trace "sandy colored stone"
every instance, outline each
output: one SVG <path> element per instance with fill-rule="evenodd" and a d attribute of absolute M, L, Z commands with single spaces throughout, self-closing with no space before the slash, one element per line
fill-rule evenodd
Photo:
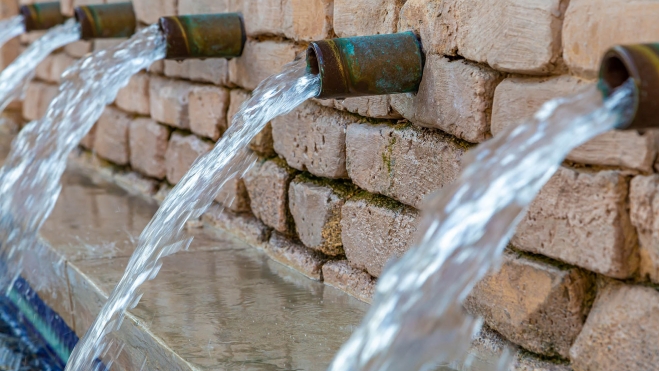
<path fill-rule="evenodd" d="M 659 283 L 659 218 L 655 216 L 659 215 L 659 197 L 656 197 L 659 191 L 659 175 L 651 175 L 649 176 L 637 176 L 633 178 L 630 184 L 630 213 L 631 221 L 638 233 L 639 245 L 640 266 L 639 273 L 644 279 L 650 279 L 652 282 Z"/>
<path fill-rule="evenodd" d="M 572 344 L 581 330 L 590 307 L 589 293 L 594 287 L 593 277 L 581 269 L 574 267 L 560 267 L 512 253 L 505 253 L 503 259 L 503 263 L 499 271 L 490 274 L 476 285 L 465 302 L 465 307 L 470 313 L 483 317 L 488 326 L 505 336 L 509 340 L 533 352 L 552 357 L 558 356 L 567 358 Z"/>
<path fill-rule="evenodd" d="M 249 195 L 243 179 L 233 177 L 226 180 L 226 182 L 219 191 L 218 195 L 215 199 L 216 201 L 228 209 L 234 212 L 251 212 Z"/>
<path fill-rule="evenodd" d="M 295 222 L 296 231 L 301 241 L 305 246 L 331 256 L 342 255 L 343 251 L 341 239 L 341 209 L 345 202 L 356 189 L 342 184 L 337 184 L 333 188 L 331 183 L 315 178 L 299 177 L 290 184 L 289 191 L 289 208 Z"/>
<path fill-rule="evenodd" d="M 187 14 L 212 14 L 232 12 L 238 11 L 241 0 L 178 0 L 178 13 L 182 15 Z"/>
<path fill-rule="evenodd" d="M 118 107 L 128 112 L 136 113 L 142 115 L 150 115 L 150 109 L 149 80 L 149 75 L 145 73 L 138 73 L 130 78 L 128 85 L 119 90 L 115 103 Z"/>
<path fill-rule="evenodd" d="M 190 128 L 189 119 L 189 93 L 193 87 L 193 84 L 184 81 L 165 78 L 157 76 L 151 76 L 149 92 L 151 117 L 156 120 L 162 123 L 185 129 Z"/>
<path fill-rule="evenodd" d="M 400 7 L 401 8 L 405 2 L 404 0 L 334 0 L 334 30 L 339 37 L 362 36 L 378 34 L 396 33 Z"/>
<path fill-rule="evenodd" d="M 5 68 L 15 60 L 22 51 L 22 48 L 20 44 L 20 41 L 17 37 L 6 42 L 0 49 L 0 67 Z"/>
<path fill-rule="evenodd" d="M 21 44 L 26 45 L 26 46 L 31 44 L 46 34 L 46 31 L 42 30 L 37 30 L 35 31 L 25 32 L 20 35 L 19 36 L 19 37 Z"/>
<path fill-rule="evenodd" d="M 513 245 L 522 250 L 540 254 L 588 269 L 601 274 L 617 278 L 628 278 L 638 267 L 638 257 L 636 251 L 636 234 L 631 223 L 627 209 L 628 182 L 624 175 L 618 171 L 584 172 L 561 167 L 544 187 L 531 205 L 528 212 L 522 220 L 512 241 Z"/>
<path fill-rule="evenodd" d="M 263 157 L 272 157 L 276 154 L 274 149 L 274 145 L 272 131 L 272 127 L 269 122 L 250 142 L 250 149 Z M 250 93 L 240 89 L 234 89 L 230 91 L 230 102 L 227 116 L 228 124 L 231 125 L 231 121 L 242 105 L 250 97 Z"/>
<path fill-rule="evenodd" d="M 136 118 L 131 122 L 129 131 L 130 157 L 131 166 L 144 175 L 158 179 L 164 179 L 167 172 L 165 157 L 167 151 L 170 132 L 169 128 L 149 118 Z"/>
<path fill-rule="evenodd" d="M 323 265 L 322 269 L 323 279 L 324 283 L 337 288 L 365 302 L 370 303 L 375 292 L 376 280 L 366 272 L 351 267 L 346 260 L 340 260 L 336 261 L 329 261 Z"/>
<path fill-rule="evenodd" d="M 7 18 L 18 14 L 19 10 L 19 1 L 10 0 L 0 1 L 0 17 L 5 18 Z"/>
<path fill-rule="evenodd" d="M 320 106 L 312 102 L 305 102 L 289 114 L 277 117 L 272 122 L 272 131 L 275 151 L 284 158 L 290 166 L 299 170 L 305 170 L 317 176 L 331 178 L 346 178 L 348 174 L 346 168 L 346 128 L 358 121 L 357 117 Z"/>
<path fill-rule="evenodd" d="M 561 76 L 552 78 L 507 78 L 498 85 L 495 92 L 492 116 L 492 133 L 496 135 L 509 126 L 517 126 L 532 118 L 545 102 L 551 99 L 570 96 L 585 89 L 590 83 L 575 77 L 567 76 Z M 621 167 L 647 173 L 651 172 L 656 157 L 657 135 L 655 131 L 649 130 L 642 134 L 635 131 L 611 131 L 603 134 L 576 148 L 568 155 L 567 160 L 583 164 Z"/>
<path fill-rule="evenodd" d="M 26 90 L 25 97 L 23 101 L 22 110 L 23 116 L 27 121 L 37 120 L 44 116 L 50 103 L 58 93 L 58 89 L 57 85 L 54 85 L 36 81 L 31 81 L 28 85 Z"/>
<path fill-rule="evenodd" d="M 381 196 L 364 194 L 347 201 L 342 208 L 341 217 L 341 226 L 343 247 L 350 265 L 356 268 L 365 270 L 372 276 L 379 277 L 388 261 L 393 258 L 399 258 L 410 248 L 420 214 L 414 209 Z"/>
<path fill-rule="evenodd" d="M 97 155 L 118 165 L 127 165 L 130 160 L 129 135 L 129 127 L 132 120 L 132 116 L 112 106 L 107 106 L 96 124 L 96 131 L 94 137 L 94 149 Z"/>
<path fill-rule="evenodd" d="M 499 73 L 486 67 L 463 60 L 452 61 L 444 57 L 435 55 L 428 55 L 426 61 L 423 78 L 417 94 L 400 94 L 392 96 L 392 106 L 403 116 L 419 126 L 437 128 L 466 141 L 476 143 L 482 142 L 490 137 L 490 120 L 493 98 L 496 86 L 499 82 L 501 77 Z"/>
<path fill-rule="evenodd" d="M 219 229 L 230 232 L 239 238 L 255 246 L 260 246 L 269 241 L 271 229 L 264 224 L 258 219 L 251 214 L 243 213 L 234 213 L 214 203 L 206 212 L 202 218 L 205 226 Z"/>
<path fill-rule="evenodd" d="M 201 85 L 192 87 L 189 93 L 189 118 L 191 131 L 195 134 L 209 138 L 215 142 L 227 128 L 227 112 L 229 104 L 229 90 L 220 87 Z"/>
<path fill-rule="evenodd" d="M 157 22 L 160 17 L 167 16 L 177 15 L 177 0 L 134 0 L 133 4 L 137 20 L 146 24 L 152 24 Z"/>
<path fill-rule="evenodd" d="M 462 156 L 470 147 L 439 131 L 420 128 L 409 125 L 403 127 L 384 124 L 355 124 L 347 127 L 346 142 L 347 170 L 350 177 L 356 185 L 372 193 L 382 194 L 417 208 L 421 208 L 425 196 L 453 182 L 460 173 Z"/>
<path fill-rule="evenodd" d="M 260 82 L 266 78 L 274 74 L 279 73 L 284 65 L 293 61 L 297 53 L 302 51 L 302 47 L 290 42 L 268 41 L 259 42 L 254 40 L 248 40 L 245 45 L 242 56 L 237 58 L 233 58 L 229 63 L 229 75 L 231 83 L 246 89 L 251 90 L 255 89 Z"/>
<path fill-rule="evenodd" d="M 80 40 L 72 43 L 67 44 L 64 48 L 65 52 L 70 56 L 74 58 L 81 58 L 92 51 L 93 45 L 93 41 L 84 41 Z"/>
<path fill-rule="evenodd" d="M 285 265 L 297 270 L 309 278 L 316 280 L 322 280 L 322 266 L 326 260 L 321 254 L 309 249 L 277 232 L 273 232 L 271 237 L 268 243 L 265 247 L 266 253 L 273 259 Z"/>
<path fill-rule="evenodd" d="M 59 83 L 61 82 L 61 78 L 64 72 L 78 60 L 74 58 L 65 53 L 56 53 L 54 57 L 52 65 L 51 75 L 54 82 Z"/>
<path fill-rule="evenodd" d="M 560 71 L 562 67 L 561 52 L 561 32 L 567 0 L 488 0 L 477 2 L 469 0 L 408 0 L 401 10 L 398 31 L 415 30 L 420 34 L 425 50 L 431 54 L 458 55 L 477 62 L 486 63 L 497 70 L 529 74 L 545 74 Z"/>
<path fill-rule="evenodd" d="M 339 100 L 335 99 L 319 100 L 314 100 L 318 103 L 322 105 L 354 113 L 366 117 L 389 119 L 399 119 L 403 117 L 391 106 L 391 95 L 383 95 L 381 96 L 372 96 L 347 98 Z"/>
<path fill-rule="evenodd" d="M 655 21 L 659 10 L 659 3 L 652 0 L 571 0 L 565 16 L 563 31 L 564 59 L 571 71 L 577 74 L 592 78 L 596 77 L 601 58 L 607 49 L 617 44 L 649 43 L 656 42 L 659 31 L 659 24 Z"/>
<path fill-rule="evenodd" d="M 95 133 L 97 125 L 95 124 L 80 142 L 79 145 L 88 150 L 93 150 L 94 143 L 95 139 Z"/>
<path fill-rule="evenodd" d="M 40 62 L 37 66 L 35 70 L 35 77 L 42 80 L 48 82 L 54 83 L 57 82 L 53 80 L 51 75 L 52 73 L 52 66 L 54 58 L 54 54 L 50 54 Z"/>
<path fill-rule="evenodd" d="M 248 192 L 251 205 L 252 212 L 267 225 L 282 233 L 291 235 L 294 231 L 294 224 L 288 208 L 288 186 L 295 176 L 295 171 L 279 160 L 259 160 L 244 177 L 244 181 Z"/>
<path fill-rule="evenodd" d="M 94 39 L 93 44 L 93 52 L 98 51 L 116 47 L 127 40 L 129 39 L 127 38 L 97 38 L 99 39 Z"/>
<path fill-rule="evenodd" d="M 659 345 L 656 340 L 659 335 L 659 294 L 654 288 L 628 285 L 616 282 L 612 282 L 605 287 L 599 290 L 597 298 L 581 333 L 570 351 L 570 357 L 575 371 L 617 371 L 656 370 L 659 363 Z"/>
<path fill-rule="evenodd" d="M 242 0 L 242 12 L 245 22 L 245 30 L 248 36 L 268 35 L 278 35 L 282 34 L 283 15 L 282 0 Z"/>
<path fill-rule="evenodd" d="M 159 188 L 160 183 L 158 180 L 146 177 L 139 173 L 132 171 L 121 171 L 114 174 L 112 179 L 118 186 L 130 193 L 140 195 L 149 198 L 155 195 Z"/>
<path fill-rule="evenodd" d="M 85 5 L 91 5 L 102 4 L 106 2 L 102 0 L 65 0 L 60 2 L 60 7 L 62 14 L 68 17 L 74 17 L 74 8 L 78 6 Z M 111 2 L 113 1 L 108 1 Z"/>
<path fill-rule="evenodd" d="M 229 85 L 228 67 L 229 63 L 227 59 L 221 58 L 211 58 L 206 60 L 190 59 L 181 61 L 169 60 L 165 60 L 163 73 L 167 76 L 195 81 L 212 83 L 218 85 Z"/>
<path fill-rule="evenodd" d="M 175 131 L 171 136 L 165 155 L 166 171 L 166 175 L 167 179 L 170 183 L 175 184 L 186 174 L 194 162 L 198 157 L 207 153 L 212 149 L 212 144 L 201 139 L 194 135 L 185 135 Z"/>
<path fill-rule="evenodd" d="M 282 3 L 283 12 L 282 26 L 284 35 L 288 38 L 298 41 L 312 41 L 325 39 L 331 37 L 332 27 L 332 18 L 334 11 L 334 0 L 284 0 Z"/>

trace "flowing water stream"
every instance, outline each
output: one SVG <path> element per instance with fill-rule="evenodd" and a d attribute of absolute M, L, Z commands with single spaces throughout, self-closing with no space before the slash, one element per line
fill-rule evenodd
<path fill-rule="evenodd" d="M 480 329 L 481 320 L 465 314 L 461 304 L 473 287 L 497 262 L 527 207 L 572 149 L 627 120 L 633 106 L 634 85 L 630 80 L 605 101 L 596 86 L 576 96 L 548 101 L 530 122 L 516 127 L 511 127 L 493 139 L 479 146 L 464 158 L 465 169 L 455 183 L 428 198 L 415 246 L 399 260 L 389 267 L 379 279 L 373 304 L 363 322 L 337 355 L 329 369 L 333 371 L 361 370 L 366 371 L 431 370 L 439 365 L 459 362 L 463 359 L 472 337 Z M 503 359 L 496 369 L 507 369 L 507 363 Z"/>
<path fill-rule="evenodd" d="M 141 296 L 139 289 L 144 282 L 155 277 L 161 266 L 161 259 L 187 247 L 191 241 L 185 238 L 184 230 L 187 221 L 200 217 L 212 203 L 223 184 L 232 177 L 242 175 L 255 160 L 247 148 L 252 138 L 262 130 L 267 123 L 275 117 L 289 112 L 308 99 L 318 95 L 319 78 L 306 73 L 306 64 L 303 59 L 286 65 L 282 72 L 263 81 L 254 91 L 251 97 L 233 118 L 229 128 L 211 152 L 198 159 L 167 197 L 149 224 L 139 237 L 138 246 L 131 258 L 124 274 L 91 327 L 75 348 L 65 370 L 92 370 L 96 368 L 95 360 L 102 356 L 108 366 L 116 355 L 108 353 L 111 343 L 104 340 L 106 335 L 119 328 L 126 311 L 136 306 Z"/>
<path fill-rule="evenodd" d="M 0 21 L 0 48 L 7 42 L 11 39 L 24 33 L 25 29 L 24 19 L 22 15 L 19 15 Z"/>
<path fill-rule="evenodd" d="M 38 64 L 42 62 L 45 58 L 55 50 L 69 43 L 79 40 L 80 36 L 80 26 L 74 19 L 70 19 L 63 24 L 56 26 L 51 29 L 44 35 L 35 41 L 14 61 L 0 73 L 0 112 L 4 110 L 11 101 L 21 97 Z"/>

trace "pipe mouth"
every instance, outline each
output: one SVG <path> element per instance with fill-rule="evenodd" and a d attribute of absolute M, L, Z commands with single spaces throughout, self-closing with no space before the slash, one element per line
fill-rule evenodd
<path fill-rule="evenodd" d="M 320 67 L 316 51 L 314 47 L 314 43 L 312 43 L 307 49 L 306 53 L 307 71 L 309 73 L 316 76 L 320 74 Z"/>
<path fill-rule="evenodd" d="M 619 87 L 631 77 L 630 71 L 625 62 L 617 53 L 607 53 L 602 62 L 600 78 L 606 83 L 609 89 L 614 90 Z"/>
<path fill-rule="evenodd" d="M 48 3 L 40 3 L 20 6 L 19 14 L 23 16 L 24 23 L 26 32 L 41 30 L 46 30 L 63 23 L 66 18 L 62 15 L 59 2 L 52 2 Z"/>
<path fill-rule="evenodd" d="M 133 35 L 137 27 L 137 20 L 132 3 L 115 3 L 111 4 L 107 4 L 83 6 L 79 6 L 74 9 L 75 17 L 81 27 L 81 39 L 88 40 L 98 38 L 118 38 L 129 37 Z"/>

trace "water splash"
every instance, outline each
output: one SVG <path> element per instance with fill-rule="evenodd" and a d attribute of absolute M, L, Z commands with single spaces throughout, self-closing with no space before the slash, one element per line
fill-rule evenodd
<path fill-rule="evenodd" d="M 0 259 L 4 264 L 2 287 L 10 287 L 11 281 L 19 275 L 22 252 L 34 253 L 38 245 L 37 234 L 43 223 L 53 209 L 61 188 L 60 179 L 66 167 L 67 156 L 74 149 L 100 116 L 106 105 L 114 101 L 119 89 L 127 84 L 131 76 L 165 56 L 165 40 L 157 25 L 143 29 L 128 40 L 115 47 L 93 53 L 71 66 L 63 75 L 59 93 L 51 103 L 44 117 L 27 125 L 13 142 L 11 151 L 0 172 Z"/>
<path fill-rule="evenodd" d="M 473 287 L 499 259 L 527 207 L 571 150 L 595 136 L 612 129 L 628 118 L 633 102 L 634 84 L 629 81 L 604 102 L 601 93 L 594 87 L 574 97 L 557 99 L 547 102 L 531 121 L 523 125 L 510 128 L 493 139 L 479 146 L 464 158 L 464 171 L 455 183 L 428 198 L 417 241 L 414 247 L 380 277 L 373 305 L 361 325 L 339 352 L 328 370 L 335 371 L 360 370 L 365 371 L 430 370 L 438 365 L 458 361 L 468 348 L 472 335 L 479 330 L 481 321 L 464 313 L 461 304 Z"/>
<path fill-rule="evenodd" d="M 106 335 L 119 328 L 125 312 L 137 305 L 141 295 L 139 288 L 144 282 L 156 276 L 162 264 L 161 259 L 187 247 L 191 241 L 184 238 L 184 228 L 188 220 L 199 218 L 211 204 L 226 181 L 232 177 L 242 175 L 254 161 L 254 157 L 247 148 L 252 138 L 263 129 L 266 124 L 275 117 L 289 112 L 306 100 L 318 94 L 320 78 L 306 73 L 306 64 L 303 59 L 286 65 L 282 72 L 263 81 L 254 91 L 252 96 L 232 119 L 231 125 L 212 151 L 198 159 L 163 202 L 156 214 L 140 236 L 138 247 L 132 256 L 124 274 L 91 327 L 76 347 L 65 370 L 94 370 L 93 361 L 108 351 L 111 343 L 104 341 Z"/>
<path fill-rule="evenodd" d="M 52 28 L 44 35 L 27 47 L 27 48 L 19 57 L 0 73 L 0 112 L 4 110 L 7 106 L 12 101 L 22 96 L 28 83 L 32 78 L 37 65 L 55 50 L 69 43 L 79 40 L 81 30 L 80 26 L 74 19 L 70 19 L 63 24 Z"/>
<path fill-rule="evenodd" d="M 11 39 L 24 33 L 25 31 L 24 16 L 19 15 L 0 21 L 0 48 L 7 42 Z"/>

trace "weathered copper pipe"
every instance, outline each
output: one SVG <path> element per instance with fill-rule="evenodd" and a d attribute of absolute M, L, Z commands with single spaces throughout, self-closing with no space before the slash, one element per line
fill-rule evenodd
<path fill-rule="evenodd" d="M 164 17 L 160 18 L 159 24 L 166 37 L 167 45 L 166 59 L 178 59 L 229 58 L 241 56 L 246 38 L 242 16 L 237 13 L 227 13 L 225 14 L 210 14 Z"/>
<path fill-rule="evenodd" d="M 637 45 L 616 46 L 607 51 L 603 58 L 600 69 L 600 87 L 606 96 L 623 84 L 628 78 L 632 78 L 636 86 L 636 105 L 632 119 L 620 128 L 629 129 L 642 129 L 659 127 L 659 44 L 635 44 Z"/>
<path fill-rule="evenodd" d="M 98 5 L 80 6 L 76 7 L 74 11 L 76 19 L 81 24 L 81 37 L 84 41 L 96 38 L 115 38 L 128 37 L 134 34 L 137 24 L 136 18 L 132 3 L 118 3 Z"/>
<path fill-rule="evenodd" d="M 50 28 L 63 23 L 65 19 L 60 10 L 60 2 L 50 2 L 48 3 L 40 3 L 21 6 L 19 12 L 23 16 L 26 32 L 38 30 L 46 30 Z"/>
<path fill-rule="evenodd" d="M 341 38 L 312 42 L 307 51 L 307 62 L 308 70 L 314 74 L 320 74 L 321 88 L 318 98 L 341 98 L 411 92 L 417 92 L 423 73 L 424 59 L 420 42 L 414 33 L 410 32 L 403 33 L 346 38 Z"/>

